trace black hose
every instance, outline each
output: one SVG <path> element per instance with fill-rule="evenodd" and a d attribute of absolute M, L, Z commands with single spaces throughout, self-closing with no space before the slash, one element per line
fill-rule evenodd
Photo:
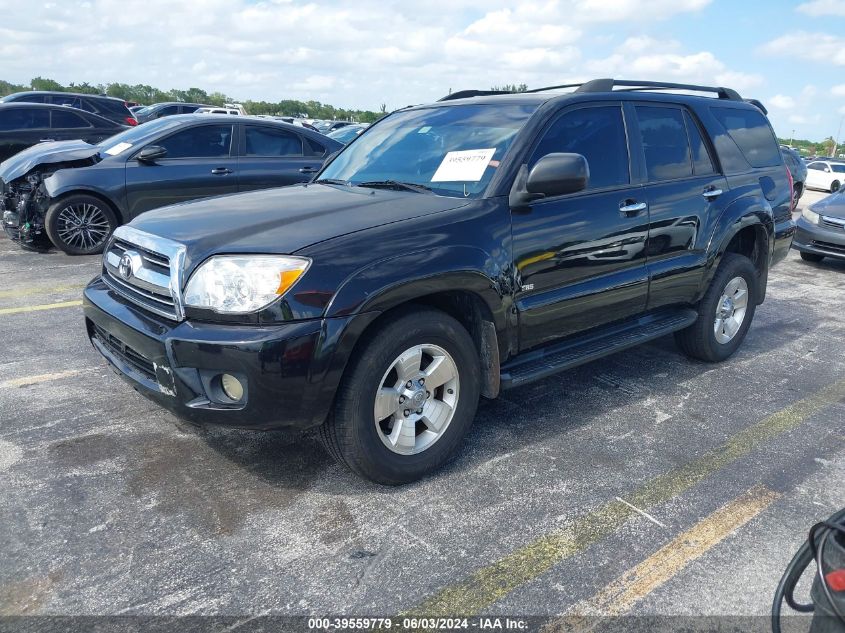
<path fill-rule="evenodd" d="M 845 534 L 845 508 L 835 514 L 826 521 L 818 523 L 811 528 L 807 540 L 799 549 L 790 562 L 776 589 L 771 612 L 771 624 L 773 633 L 781 633 L 781 610 L 784 599 L 793 610 L 804 613 L 813 612 L 815 607 L 812 603 L 806 604 L 795 601 L 794 592 L 799 581 L 806 569 L 812 561 L 816 561 L 818 581 L 834 612 L 845 626 L 845 617 L 836 605 L 824 574 L 823 567 L 823 553 L 827 541 L 837 533 Z"/>

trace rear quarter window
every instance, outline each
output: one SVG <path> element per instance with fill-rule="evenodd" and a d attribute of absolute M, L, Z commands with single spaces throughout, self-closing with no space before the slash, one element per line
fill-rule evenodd
<path fill-rule="evenodd" d="M 737 146 L 749 164 L 754 168 L 776 166 L 782 163 L 781 153 L 774 135 L 763 114 L 755 109 L 741 109 L 721 107 L 712 107 L 711 112 Z"/>

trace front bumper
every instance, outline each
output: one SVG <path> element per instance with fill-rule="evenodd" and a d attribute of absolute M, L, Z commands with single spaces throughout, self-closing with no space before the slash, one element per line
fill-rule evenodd
<path fill-rule="evenodd" d="M 319 370 L 322 364 L 313 360 L 324 347 L 325 330 L 344 326 L 333 319 L 303 321 L 273 326 L 225 325 L 185 321 L 178 323 L 151 315 L 117 295 L 97 277 L 84 290 L 83 302 L 87 332 L 93 345 L 106 359 L 115 371 L 139 392 L 179 416 L 194 423 L 257 429 L 288 427 L 303 429 L 323 423 L 330 405 Z M 234 374 L 245 386 L 245 395 L 241 403 L 226 402 L 215 385 L 215 377 L 222 373 Z"/>
<path fill-rule="evenodd" d="M 829 257 L 845 259 L 845 227 L 841 228 L 828 227 L 814 224 L 801 217 L 798 221 L 795 236 L 792 247 L 799 251 Z"/>

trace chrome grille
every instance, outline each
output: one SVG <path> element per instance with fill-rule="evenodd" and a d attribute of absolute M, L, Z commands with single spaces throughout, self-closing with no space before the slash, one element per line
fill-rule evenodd
<path fill-rule="evenodd" d="M 835 218 L 821 215 L 820 218 L 820 225 L 825 227 L 845 231 L 845 219 Z"/>
<path fill-rule="evenodd" d="M 102 280 L 113 290 L 125 298 L 149 311 L 172 320 L 183 320 L 184 314 L 181 303 L 181 277 L 185 250 L 184 245 L 122 225 L 116 231 L 104 254 Z M 124 257 L 128 263 L 121 271 L 121 261 Z"/>

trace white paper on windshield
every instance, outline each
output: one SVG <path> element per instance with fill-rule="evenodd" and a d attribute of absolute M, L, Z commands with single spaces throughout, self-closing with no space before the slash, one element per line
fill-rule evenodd
<path fill-rule="evenodd" d="M 113 156 L 117 155 L 132 147 L 131 143 L 122 142 L 117 144 L 106 150 L 104 153 Z"/>
<path fill-rule="evenodd" d="M 482 177 L 484 172 L 497 148 L 481 149 L 448 152 L 433 176 L 430 182 L 478 182 Z"/>

